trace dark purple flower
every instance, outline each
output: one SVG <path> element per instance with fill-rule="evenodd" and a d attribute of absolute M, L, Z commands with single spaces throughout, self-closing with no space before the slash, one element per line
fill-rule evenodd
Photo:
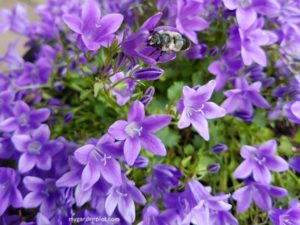
<path fill-rule="evenodd" d="M 275 209 L 277 208 L 272 209 L 269 213 L 269 217 L 271 221 L 274 225 L 299 225 L 300 223 L 300 202 L 295 200 L 292 200 L 289 204 L 289 208 L 287 209 Z"/>
<path fill-rule="evenodd" d="M 300 173 L 300 156 L 296 156 L 292 158 L 289 160 L 290 167 L 299 173 Z"/>
<path fill-rule="evenodd" d="M 210 173 L 215 173 L 219 172 L 220 168 L 220 164 L 216 163 L 212 164 L 209 164 L 207 167 L 207 171 Z"/>
<path fill-rule="evenodd" d="M 111 216 L 115 210 L 117 208 L 119 212 L 122 216 L 128 223 L 132 223 L 135 219 L 135 202 L 139 204 L 145 204 L 146 200 L 138 188 L 134 186 L 134 183 L 123 176 L 123 181 L 121 186 L 112 186 L 105 202 L 105 209 L 108 215 Z"/>
<path fill-rule="evenodd" d="M 163 74 L 164 72 L 162 69 L 153 67 L 149 67 L 151 68 L 143 68 L 134 72 L 133 75 L 134 78 L 138 80 L 156 80 L 160 78 Z"/>
<path fill-rule="evenodd" d="M 286 190 L 282 188 L 263 183 L 251 181 L 246 181 L 245 186 L 236 190 L 232 195 L 233 199 L 237 201 L 237 212 L 239 213 L 243 213 L 250 207 L 252 200 L 261 210 L 266 211 L 270 210 L 272 206 L 272 197 L 280 198 L 285 196 L 288 194 L 287 190 Z"/>
<path fill-rule="evenodd" d="M 296 100 L 288 103 L 284 106 L 284 113 L 288 120 L 294 123 L 299 124 L 300 124 L 300 100 Z"/>
<path fill-rule="evenodd" d="M 227 145 L 223 144 L 217 144 L 213 146 L 211 150 L 213 153 L 218 154 L 223 153 L 221 152 L 227 151 Z"/>
<path fill-rule="evenodd" d="M 69 112 L 65 114 L 64 117 L 64 122 L 66 123 L 70 122 L 73 118 L 73 113 L 71 112 Z"/>
<path fill-rule="evenodd" d="M 29 171 L 35 167 L 35 166 L 42 170 L 50 170 L 52 163 L 52 154 L 62 149 L 62 144 L 56 141 L 49 141 L 50 135 L 50 131 L 48 125 L 42 125 L 36 129 L 32 131 L 30 135 L 26 134 L 17 134 L 12 137 L 12 140 L 14 144 L 16 149 L 21 153 L 18 163 L 18 169 L 20 173 L 25 173 Z"/>
<path fill-rule="evenodd" d="M 206 53 L 207 47 L 205 44 L 198 44 L 193 46 L 185 52 L 185 56 L 190 59 L 200 59 L 204 58 Z"/>
<path fill-rule="evenodd" d="M 235 111 L 239 111 L 247 113 L 250 115 L 254 114 L 253 113 L 253 105 L 263 108 L 268 109 L 271 107 L 268 103 L 260 94 L 261 83 L 260 82 L 256 82 L 250 85 L 248 83 L 246 79 L 247 78 L 239 77 L 241 78 L 236 78 L 235 81 L 234 85 L 235 89 L 232 89 L 224 92 L 224 94 L 227 98 L 222 104 L 221 106 L 226 109 L 227 113 L 232 113 Z"/>
<path fill-rule="evenodd" d="M 225 110 L 219 106 L 212 102 L 207 101 L 210 99 L 215 87 L 216 82 L 213 80 L 200 87 L 196 90 L 185 85 L 182 90 L 182 98 L 178 101 L 177 106 L 177 111 L 181 114 L 180 119 L 178 123 L 178 128 L 181 129 L 188 127 L 192 124 L 192 125 L 196 130 L 206 141 L 209 140 L 209 135 L 208 124 L 207 119 L 211 119 L 218 118 L 225 116 Z"/>
<path fill-rule="evenodd" d="M 197 32 L 201 31 L 205 29 L 209 26 L 208 22 L 206 21 L 201 17 L 199 15 L 202 11 L 203 7 L 201 2 L 199 1 L 192 1 L 178 0 L 177 3 L 177 11 L 176 24 L 176 28 L 183 34 L 190 39 L 193 43 L 197 44 L 198 43 Z"/>
<path fill-rule="evenodd" d="M 72 31 L 78 34 L 79 38 L 77 39 L 80 40 L 88 50 L 94 51 L 98 49 L 102 46 L 106 47 L 110 43 L 111 43 L 115 35 L 114 33 L 118 30 L 121 25 L 123 21 L 123 16 L 120 14 L 110 14 L 106 15 L 101 18 L 101 13 L 100 8 L 98 4 L 95 0 L 86 0 L 83 5 L 80 17 L 73 14 L 66 14 L 63 16 L 63 20 Z"/>
<path fill-rule="evenodd" d="M 121 173 L 121 169 L 119 164 L 114 157 L 117 151 L 119 151 L 120 147 L 119 143 L 114 143 L 114 139 L 109 135 L 107 134 L 102 137 L 94 144 L 87 144 L 81 147 L 74 152 L 75 157 L 78 162 L 84 166 L 81 176 L 81 182 L 82 190 L 85 191 L 89 190 L 100 178 L 101 175 L 108 182 L 115 185 L 120 185 L 122 182 Z"/>
<path fill-rule="evenodd" d="M 171 210 L 168 209 L 162 212 L 160 212 L 158 208 L 153 204 L 144 208 L 142 216 L 143 219 L 142 220 L 138 225 L 157 225 L 168 224 L 172 224 L 174 223 L 177 216 L 176 213 L 176 211 L 171 209 Z"/>
<path fill-rule="evenodd" d="M 140 151 L 142 146 L 146 150 L 154 154 L 160 155 L 162 156 L 166 155 L 166 151 L 165 147 L 159 138 L 152 134 L 165 127 L 165 126 L 170 123 L 171 118 L 164 114 L 145 117 L 144 105 L 140 101 L 135 101 L 131 106 L 128 111 L 127 117 L 127 121 L 123 120 L 116 121 L 115 123 L 110 126 L 108 132 L 117 140 L 125 141 L 124 146 L 124 156 L 126 161 L 129 165 L 133 165 Z"/>
<path fill-rule="evenodd" d="M 14 170 L 10 168 L 5 168 L 1 167 L 0 170 L 0 190 L 1 188 L 0 197 L 1 200 L 0 205 L 0 217 L 4 213 L 7 208 L 11 205 L 16 208 L 19 208 L 23 206 L 23 200 L 21 192 L 19 191 L 17 187 L 19 183 L 20 178 L 19 178 Z"/>
<path fill-rule="evenodd" d="M 31 110 L 30 108 L 25 102 L 21 101 L 17 101 L 13 109 L 13 116 L 7 118 L 3 121 L 0 122 L 0 129 L 1 131 L 10 132 L 15 131 L 18 133 L 24 133 L 36 128 L 43 122 L 47 120 L 50 114 L 50 110 L 45 108 L 39 109 L 35 109 Z"/>
<path fill-rule="evenodd" d="M 141 191 L 146 194 L 150 194 L 154 200 L 156 200 L 162 197 L 173 188 L 175 188 L 179 186 L 179 179 L 182 175 L 180 171 L 176 168 L 174 166 L 168 165 L 158 164 L 154 166 L 153 167 L 151 175 L 147 177 L 147 181 L 146 184 L 141 187 Z"/>
<path fill-rule="evenodd" d="M 284 159 L 279 156 L 274 155 L 277 148 L 277 144 L 275 140 L 271 140 L 264 142 L 261 146 L 257 147 L 249 146 L 243 146 L 241 149 L 241 156 L 245 159 L 234 172 L 234 178 L 244 179 L 252 175 L 253 175 L 254 180 L 260 182 L 265 183 L 269 183 L 271 180 L 271 175 L 270 171 L 282 172 L 283 171 L 288 170 L 288 163 Z"/>

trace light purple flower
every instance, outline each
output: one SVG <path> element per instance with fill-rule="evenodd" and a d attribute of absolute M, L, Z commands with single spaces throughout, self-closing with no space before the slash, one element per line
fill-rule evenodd
<path fill-rule="evenodd" d="M 266 109 L 270 109 L 270 106 L 266 100 L 260 95 L 261 82 L 256 82 L 250 85 L 248 83 L 246 79 L 247 78 L 239 77 L 241 78 L 236 78 L 234 84 L 235 89 L 232 89 L 224 92 L 224 94 L 227 98 L 222 104 L 221 106 L 226 109 L 227 114 L 228 113 L 232 113 L 235 111 L 243 112 L 248 114 L 251 115 L 253 114 L 253 105 Z"/>
<path fill-rule="evenodd" d="M 234 172 L 234 178 L 244 179 L 252 175 L 255 181 L 265 183 L 269 183 L 271 180 L 271 175 L 270 170 L 272 171 L 281 172 L 289 169 L 288 163 L 284 159 L 279 156 L 274 155 L 277 148 L 277 144 L 275 140 L 271 140 L 264 142 L 261 146 L 255 147 L 246 145 L 241 148 L 241 156 L 245 159 Z"/>
<path fill-rule="evenodd" d="M 21 4 L 16 4 L 14 8 L 13 8 L 11 12 L 7 10 L 3 9 L 0 12 L 0 32 L 6 32 L 6 31 L 10 30 L 19 34 L 26 34 L 29 24 L 26 13 L 26 8 Z"/>
<path fill-rule="evenodd" d="M 275 17 L 273 16 L 279 15 L 280 9 L 280 4 L 275 0 L 223 0 L 224 3 L 226 7 L 227 8 L 231 10 L 236 10 L 236 15 L 238 23 L 241 28 L 246 29 L 250 27 L 257 19 L 258 15 L 257 14 L 261 14 Z"/>
<path fill-rule="evenodd" d="M 267 66 L 267 57 L 264 51 L 261 47 L 262 46 L 266 45 L 270 45 L 276 42 L 278 38 L 276 34 L 270 31 L 264 30 L 262 30 L 263 25 L 264 27 L 264 23 L 263 18 L 259 19 L 247 29 L 239 29 L 239 33 L 241 41 L 241 53 L 243 61 L 245 65 L 250 65 L 254 62 L 255 62 L 262 66 Z"/>
<path fill-rule="evenodd" d="M 288 120 L 294 123 L 299 124 L 300 124 L 300 100 L 296 100 L 288 103 L 284 106 L 284 113 Z"/>
<path fill-rule="evenodd" d="M 25 173 L 33 169 L 35 166 L 42 170 L 51 170 L 52 160 L 51 155 L 60 150 L 62 147 L 61 143 L 54 141 L 49 141 L 50 135 L 50 131 L 48 125 L 42 125 L 30 133 L 32 134 L 17 134 L 12 137 L 12 140 L 14 144 L 16 149 L 21 153 L 18 163 L 18 169 L 20 173 Z"/>
<path fill-rule="evenodd" d="M 144 208 L 142 218 L 143 218 L 142 221 L 137 225 L 157 225 L 168 224 L 172 224 L 174 223 L 177 216 L 175 210 L 170 209 L 160 212 L 159 209 L 153 204 L 150 205 Z"/>
<path fill-rule="evenodd" d="M 13 102 L 15 95 L 15 93 L 13 91 L 9 90 L 5 91 L 1 91 L 0 94 L 0 125 L 4 119 L 10 116 L 12 116 L 13 112 L 12 111 Z M 0 126 L 1 127 L 1 124 Z M 1 131 L 1 128 L 0 129 Z"/>
<path fill-rule="evenodd" d="M 10 132 L 16 131 L 18 133 L 24 133 L 37 128 L 43 122 L 47 120 L 50 114 L 50 110 L 45 108 L 39 109 L 35 109 L 31 110 L 30 108 L 25 102 L 21 101 L 17 101 L 13 109 L 13 116 L 7 118 L 3 121 L 0 122 L 0 129 L 1 131 Z"/>
<path fill-rule="evenodd" d="M 287 209 L 275 209 L 277 208 L 272 209 L 269 213 L 269 217 L 271 221 L 274 225 L 299 225 L 300 223 L 300 202 L 295 200 L 292 200 L 289 204 L 289 208 Z"/>
<path fill-rule="evenodd" d="M 252 202 L 253 201 L 261 210 L 266 211 L 270 210 L 272 206 L 272 197 L 280 198 L 285 196 L 288 194 L 287 190 L 286 190 L 282 188 L 263 183 L 251 181 L 246 181 L 245 186 L 236 190 L 232 195 L 233 199 L 237 201 L 237 211 L 238 213 L 242 213 L 246 211 L 250 206 Z"/>
<path fill-rule="evenodd" d="M 201 17 L 199 15 L 202 11 L 203 7 L 201 1 L 187 0 L 177 0 L 177 11 L 176 24 L 176 28 L 183 34 L 190 39 L 193 43 L 197 44 L 198 43 L 197 32 L 201 31 L 205 29 L 209 26 L 208 22 L 206 21 Z"/>
<path fill-rule="evenodd" d="M 76 16 L 72 14 L 67 14 L 62 17 L 64 21 L 70 29 L 79 35 L 79 40 L 83 42 L 84 46 L 89 50 L 94 51 L 98 49 L 102 46 L 106 47 L 112 41 L 115 36 L 115 32 L 119 29 L 123 21 L 123 15 L 115 13 L 106 15 L 101 18 L 101 13 L 100 8 L 98 4 L 95 0 L 86 0 L 83 5 L 80 17 Z"/>
<path fill-rule="evenodd" d="M 98 140 L 96 144 L 87 144 L 81 147 L 74 152 L 75 157 L 78 162 L 84 166 L 81 176 L 81 182 L 82 190 L 85 191 L 89 190 L 100 178 L 101 175 L 108 182 L 117 186 L 121 185 L 122 181 L 121 174 L 121 169 L 119 164 L 114 157 L 114 152 L 118 152 L 121 146 L 117 143 L 114 143 L 114 139 L 109 135 L 107 134 Z"/>
<path fill-rule="evenodd" d="M 188 127 L 192 124 L 192 125 L 196 130 L 206 141 L 209 140 L 209 132 L 207 119 L 211 119 L 223 117 L 226 113 L 224 109 L 212 102 L 208 101 L 210 99 L 215 87 L 216 83 L 214 79 L 206 84 L 197 88 L 198 89 L 187 87 L 189 86 L 184 86 L 182 90 L 182 97 L 177 103 L 177 110 L 180 114 L 180 119 L 178 123 L 178 128 L 181 129 Z"/>
<path fill-rule="evenodd" d="M 135 187 L 133 182 L 124 177 L 123 178 L 123 182 L 121 186 L 112 186 L 105 202 L 105 209 L 108 215 L 111 216 L 115 210 L 117 208 L 119 212 L 125 220 L 129 223 L 130 223 L 134 222 L 135 218 L 135 202 L 139 204 L 145 204 L 146 200 L 140 191 L 137 187 Z"/>
<path fill-rule="evenodd" d="M 18 189 L 17 187 L 19 183 L 20 178 L 19 178 L 14 170 L 10 168 L 5 168 L 1 167 L 0 170 L 0 190 L 1 188 L 0 197 L 1 200 L 0 205 L 0 217 L 4 213 L 7 208 L 11 205 L 16 208 L 18 208 L 22 207 L 23 203 L 23 198 L 21 193 Z"/>
<path fill-rule="evenodd" d="M 130 107 L 128 111 L 127 117 L 127 121 L 122 120 L 117 121 L 110 126 L 108 131 L 116 140 L 120 140 L 125 141 L 124 146 L 124 156 L 126 161 L 129 165 L 133 165 L 140 151 L 142 146 L 146 150 L 154 154 L 162 156 L 166 155 L 166 151 L 165 147 L 159 138 L 152 134 L 169 124 L 171 119 L 169 116 L 162 114 L 145 117 L 144 106 L 141 102 L 135 101 Z"/>

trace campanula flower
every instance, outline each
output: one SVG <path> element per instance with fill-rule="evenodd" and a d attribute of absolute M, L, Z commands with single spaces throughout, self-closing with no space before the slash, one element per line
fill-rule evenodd
<path fill-rule="evenodd" d="M 266 100 L 260 95 L 261 82 L 256 82 L 250 85 L 248 83 L 246 79 L 247 78 L 239 77 L 241 78 L 236 78 L 234 84 L 235 89 L 232 89 L 224 92 L 224 94 L 227 98 L 222 104 L 221 106 L 226 109 L 227 113 L 232 113 L 235 111 L 247 113 L 247 114 L 252 115 L 253 113 L 253 105 L 254 105 L 261 108 L 268 109 L 270 108 L 270 106 Z"/>
<path fill-rule="evenodd" d="M 100 178 L 101 175 L 108 182 L 112 184 L 119 185 L 122 183 L 121 174 L 121 169 L 119 164 L 114 157 L 114 153 L 112 152 L 117 152 L 120 148 L 119 144 L 114 142 L 113 138 L 107 134 L 98 140 L 96 144 L 87 144 L 81 147 L 74 152 L 74 155 L 77 161 L 84 166 L 81 176 L 81 180 L 82 190 L 86 191 L 92 187 Z"/>
<path fill-rule="evenodd" d="M 245 185 L 245 186 L 234 191 L 233 196 L 232 194 L 233 199 L 237 201 L 237 211 L 238 213 L 242 213 L 246 211 L 250 206 L 252 202 L 253 201 L 261 210 L 266 211 L 270 210 L 272 206 L 272 197 L 280 198 L 285 196 L 289 193 L 283 188 L 282 188 L 259 182 L 255 182 L 251 180 L 246 180 Z"/>
<path fill-rule="evenodd" d="M 123 16 L 117 13 L 107 14 L 101 18 L 101 13 L 100 8 L 96 0 L 86 0 L 83 5 L 80 17 L 72 14 L 66 14 L 62 17 L 64 21 L 70 29 L 78 35 L 78 40 L 82 42 L 85 47 L 89 50 L 93 51 L 98 50 L 101 46 L 106 47 L 110 43 L 111 43 L 115 35 L 114 33 L 118 30 L 121 25 L 123 21 Z"/>
<path fill-rule="evenodd" d="M 117 140 L 125 141 L 124 144 L 124 156 L 126 161 L 129 165 L 133 165 L 140 151 L 142 146 L 146 150 L 154 154 L 162 156 L 166 155 L 166 151 L 165 147 L 159 138 L 152 134 L 169 124 L 171 119 L 169 116 L 162 114 L 145 117 L 144 105 L 139 101 L 135 101 L 130 107 L 128 111 L 127 117 L 127 121 L 123 120 L 119 120 L 114 123 L 109 127 L 108 132 L 110 134 Z"/>
<path fill-rule="evenodd" d="M 206 84 L 197 88 L 198 89 L 187 87 L 189 86 L 184 86 L 182 90 L 182 97 L 177 103 L 177 110 L 180 114 L 180 119 L 178 123 L 178 128 L 181 129 L 188 127 L 192 124 L 192 125 L 196 130 L 206 141 L 209 140 L 209 135 L 208 124 L 207 119 L 211 119 L 218 118 L 225 116 L 226 110 L 212 102 L 208 101 L 210 99 L 216 84 L 217 83 L 213 80 Z"/>
<path fill-rule="evenodd" d="M 0 190 L 1 188 L 0 195 L 0 200 L 1 198 L 0 207 L 0 217 L 4 213 L 7 208 L 11 205 L 16 208 L 19 208 L 23 206 L 23 198 L 21 193 L 17 187 L 19 183 L 20 179 L 19 177 L 13 169 L 1 167 L 0 170 Z"/>
<path fill-rule="evenodd" d="M 41 123 L 47 120 L 50 114 L 50 110 L 46 108 L 38 109 L 30 109 L 30 108 L 25 102 L 21 101 L 17 101 L 13 109 L 13 115 L 0 122 L 0 129 L 1 131 L 10 132 L 24 133 L 34 129 L 38 128 Z"/>
<path fill-rule="evenodd" d="M 18 169 L 20 173 L 25 173 L 29 171 L 35 167 L 35 166 L 42 170 L 50 170 L 52 163 L 52 154 L 58 151 L 63 147 L 61 143 L 53 140 L 49 141 L 50 135 L 50 131 L 48 126 L 44 124 L 34 130 L 29 134 L 17 134 L 13 135 L 12 140 L 14 144 L 16 149 L 21 153 L 18 163 Z"/>
<path fill-rule="evenodd" d="M 138 223 L 138 225 L 155 225 L 168 224 L 172 224 L 174 223 L 177 216 L 175 210 L 170 209 L 160 212 L 159 209 L 153 204 L 150 205 L 144 208 L 142 216 L 143 219 L 142 222 Z"/>
<path fill-rule="evenodd" d="M 300 173 L 300 156 L 294 156 L 296 157 L 292 157 L 289 161 L 290 167 L 296 171 Z"/>
<path fill-rule="evenodd" d="M 287 209 L 279 209 L 275 208 L 270 211 L 269 216 L 269 217 L 271 221 L 274 225 L 299 225 L 300 223 L 300 202 L 295 200 L 292 200 L 289 204 L 289 208 Z"/>
<path fill-rule="evenodd" d="M 293 123 L 300 124 L 300 100 L 296 100 L 288 103 L 284 106 L 284 113 L 288 120 L 292 122 Z"/>
<path fill-rule="evenodd" d="M 146 203 L 146 200 L 140 191 L 137 187 L 135 187 L 134 183 L 123 176 L 123 181 L 121 186 L 112 186 L 105 202 L 105 209 L 108 215 L 111 216 L 115 210 L 117 208 L 119 212 L 122 216 L 128 223 L 132 223 L 135 219 L 135 202 L 142 205 Z"/>
<path fill-rule="evenodd" d="M 282 172 L 283 171 L 288 170 L 288 163 L 284 159 L 279 156 L 274 155 L 277 148 L 277 144 L 275 140 L 270 140 L 265 142 L 260 146 L 256 147 L 252 146 L 243 146 L 241 149 L 241 156 L 245 159 L 234 172 L 234 178 L 244 179 L 252 175 L 255 181 L 265 183 L 269 183 L 271 180 L 271 175 L 270 171 Z"/>

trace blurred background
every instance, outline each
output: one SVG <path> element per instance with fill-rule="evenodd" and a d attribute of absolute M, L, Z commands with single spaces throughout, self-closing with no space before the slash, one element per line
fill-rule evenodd
<path fill-rule="evenodd" d="M 0 0 L 0 8 L 3 9 L 7 9 L 11 10 L 16 3 L 19 3 L 24 4 L 27 10 L 27 15 L 30 21 L 34 21 L 38 19 L 38 17 L 34 11 L 34 8 L 39 4 L 44 2 L 44 0 Z M 22 37 L 12 32 L 9 31 L 4 33 L 0 33 L 0 55 L 2 55 L 6 52 L 7 46 L 9 43 L 17 39 L 19 39 L 19 43 L 17 47 L 18 52 L 23 53 L 27 50 L 23 48 L 25 41 L 27 40 Z"/>

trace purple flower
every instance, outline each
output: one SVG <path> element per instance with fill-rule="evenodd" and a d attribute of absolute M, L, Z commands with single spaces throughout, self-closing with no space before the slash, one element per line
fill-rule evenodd
<path fill-rule="evenodd" d="M 94 0 L 86 0 L 82 7 L 81 16 L 79 17 L 72 14 L 66 14 L 62 17 L 64 21 L 70 29 L 79 35 L 78 41 L 81 41 L 88 50 L 94 51 L 98 49 L 102 46 L 106 47 L 113 39 L 115 35 L 114 34 L 119 28 L 123 21 L 123 16 L 120 14 L 110 14 L 106 15 L 101 18 L 101 12 L 98 3 Z"/>
<path fill-rule="evenodd" d="M 126 79 L 125 80 L 126 76 L 123 72 L 119 72 L 110 77 L 111 85 L 115 85 L 113 84 L 120 81 L 120 80 L 125 79 L 124 81 L 123 81 L 114 87 L 111 92 L 112 94 L 116 99 L 117 104 L 121 106 L 125 105 L 131 98 L 135 90 L 135 86 L 136 86 L 135 82 L 131 79 Z"/>
<path fill-rule="evenodd" d="M 1 20 L 0 25 L 0 32 L 5 32 L 9 30 L 20 34 L 24 34 L 26 33 L 28 28 L 29 22 L 26 16 L 26 11 L 25 7 L 21 4 L 16 4 L 12 11 L 11 12 L 7 10 L 3 9 L 0 12 L 0 16 Z"/>
<path fill-rule="evenodd" d="M 0 94 L 0 127 L 3 120 L 4 119 L 7 117 L 12 115 L 13 114 L 12 110 L 12 106 L 15 95 L 13 91 L 9 90 L 5 91 L 1 91 Z M 1 131 L 1 127 L 0 129 Z"/>
<path fill-rule="evenodd" d="M 143 68 L 134 72 L 133 75 L 134 78 L 138 80 L 156 80 L 160 78 L 163 74 L 164 71 L 163 70 L 159 68 L 152 67 L 150 68 Z"/>
<path fill-rule="evenodd" d="M 22 195 L 20 191 L 19 191 L 17 187 L 19 183 L 19 178 L 14 170 L 10 168 L 5 168 L 1 167 L 0 170 L 0 190 L 1 188 L 0 197 L 1 200 L 0 205 L 0 217 L 4 213 L 7 208 L 11 205 L 16 208 L 18 208 L 22 207 L 23 203 Z"/>
<path fill-rule="evenodd" d="M 299 124 L 300 124 L 300 100 L 296 100 L 288 103 L 284 106 L 284 113 L 288 120 L 294 123 Z"/>
<path fill-rule="evenodd" d="M 209 23 L 199 16 L 203 8 L 202 4 L 200 1 L 188 0 L 189 1 L 182 0 L 178 0 L 177 3 L 177 11 L 176 24 L 176 28 L 183 34 L 190 39 L 193 43 L 197 44 L 198 42 L 197 33 L 195 32 L 198 32 L 207 28 Z"/>
<path fill-rule="evenodd" d="M 237 73 L 237 72 L 242 66 L 242 65 L 241 61 L 235 58 L 233 58 L 229 56 L 223 56 L 218 60 L 214 61 L 210 64 L 208 68 L 209 72 L 216 76 L 216 86 L 214 90 L 219 91 L 226 85 L 227 81 L 231 78 L 236 77 Z"/>
<path fill-rule="evenodd" d="M 14 72 L 15 70 L 19 70 L 23 68 L 24 62 L 24 61 L 20 55 L 16 52 L 16 48 L 18 43 L 18 41 L 14 41 L 16 42 L 11 42 L 8 46 L 7 51 L 4 56 L 0 57 L 0 61 L 6 63 L 9 71 Z"/>
<path fill-rule="evenodd" d="M 290 167 L 299 173 L 300 173 L 300 156 L 296 156 L 292 158 L 289 160 Z"/>
<path fill-rule="evenodd" d="M 1 74 L 0 72 L 0 88 L 1 92 L 5 90 L 9 87 L 10 83 L 10 81 L 9 77 L 4 74 Z"/>
<path fill-rule="evenodd" d="M 126 161 L 129 165 L 133 165 L 141 149 L 141 145 L 146 150 L 155 154 L 163 156 L 166 155 L 166 151 L 165 147 L 159 138 L 152 134 L 156 132 L 170 123 L 171 118 L 169 116 L 162 114 L 145 117 L 144 106 L 141 102 L 135 101 L 130 107 L 128 111 L 127 117 L 127 121 L 123 120 L 116 121 L 115 123 L 110 126 L 108 131 L 116 140 L 120 140 L 125 141 L 124 146 L 124 156 Z"/>
<path fill-rule="evenodd" d="M 29 171 L 36 166 L 42 170 L 50 170 L 51 168 L 52 160 L 51 155 L 60 150 L 62 147 L 61 143 L 54 141 L 49 141 L 50 133 L 49 127 L 46 125 L 42 125 L 36 129 L 32 131 L 30 135 L 26 134 L 18 134 L 13 136 L 12 139 L 16 149 L 21 153 L 18 163 L 18 169 L 20 173 L 25 173 Z"/>
<path fill-rule="evenodd" d="M 263 183 L 251 181 L 246 181 L 245 186 L 236 190 L 232 195 L 233 199 L 237 201 L 237 212 L 239 213 L 243 213 L 250 207 L 252 200 L 261 210 L 266 211 L 270 210 L 272 206 L 272 197 L 280 198 L 285 196 L 288 194 L 287 190 L 286 190 L 282 188 Z"/>
<path fill-rule="evenodd" d="M 275 16 L 279 14 L 280 10 L 280 4 L 275 0 L 223 0 L 224 3 L 227 8 L 231 10 L 236 10 L 236 15 L 238 23 L 241 28 L 246 29 L 250 27 L 257 19 L 257 13 L 270 16 Z"/>
<path fill-rule="evenodd" d="M 284 159 L 279 156 L 275 156 L 274 154 L 277 148 L 277 144 L 275 140 L 271 140 L 264 142 L 261 146 L 257 147 L 249 146 L 243 146 L 241 149 L 241 156 L 245 159 L 234 172 L 234 178 L 244 179 L 252 175 L 255 181 L 265 183 L 269 183 L 271 180 L 271 175 L 270 171 L 282 172 L 283 171 L 288 170 L 288 163 Z"/>
<path fill-rule="evenodd" d="M 226 109 L 227 113 L 233 113 L 234 111 L 238 111 L 248 113 L 246 114 L 252 115 L 253 113 L 253 105 L 263 108 L 268 109 L 270 108 L 270 106 L 266 100 L 260 95 L 261 82 L 256 82 L 250 85 L 248 83 L 246 79 L 247 78 L 239 77 L 241 78 L 236 78 L 234 84 L 235 89 L 232 89 L 224 92 L 224 94 L 227 98 L 222 104 L 221 106 Z"/>
<path fill-rule="evenodd" d="M 207 50 L 207 46 L 204 44 L 198 44 L 193 46 L 185 52 L 185 56 L 190 59 L 201 59 L 205 57 L 205 54 Z"/>
<path fill-rule="evenodd" d="M 153 165 L 152 173 L 151 175 L 147 177 L 147 183 L 140 188 L 143 193 L 147 194 L 151 194 L 152 198 L 156 200 L 162 197 L 173 188 L 175 188 L 179 186 L 179 179 L 182 175 L 180 171 L 176 168 L 174 166 L 168 165 L 158 164 L 154 166 Z"/>
<path fill-rule="evenodd" d="M 211 150 L 213 153 L 218 154 L 222 153 L 223 152 L 227 151 L 227 145 L 223 144 L 217 144 L 213 146 Z"/>
<path fill-rule="evenodd" d="M 121 173 L 121 169 L 119 164 L 114 158 L 114 152 L 118 152 L 120 148 L 119 144 L 114 142 L 113 138 L 107 134 L 98 140 L 96 144 L 87 144 L 81 147 L 74 152 L 75 157 L 78 162 L 84 166 L 81 176 L 81 182 L 82 190 L 85 191 L 89 190 L 100 178 L 101 175 L 108 182 L 115 185 L 120 185 L 122 182 Z"/>
<path fill-rule="evenodd" d="M 48 59 L 44 58 L 40 58 L 33 64 L 29 62 L 24 63 L 24 68 L 22 72 L 18 78 L 16 78 L 15 83 L 19 86 L 32 85 L 30 84 L 37 85 L 43 85 L 47 83 L 49 79 L 51 72 L 51 64 Z"/>
<path fill-rule="evenodd" d="M 218 118 L 225 116 L 225 110 L 219 106 L 212 102 L 207 101 L 210 99 L 216 84 L 217 83 L 213 80 L 206 84 L 197 88 L 198 89 L 191 88 L 185 85 L 182 90 L 182 97 L 177 103 L 177 111 L 181 114 L 180 119 L 178 123 L 178 128 L 181 129 L 188 127 L 192 124 L 192 125 L 196 130 L 206 141 L 209 140 L 209 135 L 208 124 L 207 119 L 211 119 Z"/>
<path fill-rule="evenodd" d="M 122 216 L 128 223 L 132 223 L 135 219 L 135 206 L 134 202 L 138 203 L 139 204 L 145 204 L 146 200 L 140 191 L 137 187 L 135 187 L 133 182 L 124 177 L 123 178 L 123 182 L 121 186 L 112 186 L 105 202 L 105 209 L 108 215 L 111 216 L 115 210 L 117 208 L 119 212 Z"/>
<path fill-rule="evenodd" d="M 239 29 L 239 33 L 241 41 L 241 53 L 243 61 L 245 65 L 250 65 L 254 62 L 258 63 L 260 65 L 265 67 L 267 64 L 267 57 L 264 51 L 264 50 L 260 47 L 266 45 L 270 45 L 276 42 L 277 38 L 276 34 L 270 31 L 262 30 L 262 28 L 264 24 L 263 19 L 258 19 L 257 21 L 248 28 L 246 29 Z"/>
<path fill-rule="evenodd" d="M 47 120 L 50 114 L 50 110 L 45 108 L 31 110 L 30 108 L 25 102 L 21 101 L 17 101 L 13 109 L 13 116 L 9 117 L 0 123 L 0 129 L 1 131 L 10 132 L 15 131 L 18 133 L 24 133 L 36 128 L 43 122 Z"/>
<path fill-rule="evenodd" d="M 212 163 L 214 164 L 209 164 L 207 167 L 207 171 L 210 173 L 218 173 L 220 169 L 221 165 L 220 167 L 220 164 L 216 163 Z"/>
<path fill-rule="evenodd" d="M 269 217 L 271 221 L 274 225 L 299 225 L 300 223 L 300 202 L 295 200 L 294 200 L 289 203 L 289 208 L 287 209 L 275 209 L 277 208 L 272 209 L 269 213 Z"/>
<path fill-rule="evenodd" d="M 171 210 L 168 209 L 162 212 L 160 212 L 158 208 L 153 204 L 144 208 L 142 218 L 143 218 L 142 222 L 138 223 L 138 225 L 154 225 L 169 224 L 173 224 L 175 221 L 177 214 L 176 216 L 176 211 L 171 209 Z"/>
<path fill-rule="evenodd" d="M 24 198 L 24 207 L 27 208 L 35 208 L 39 206 L 41 206 L 40 212 L 48 212 L 55 209 L 56 205 L 56 201 L 58 201 L 58 198 L 60 194 L 58 189 L 55 185 L 55 179 L 48 178 L 44 179 L 38 177 L 30 176 L 26 176 L 23 180 L 23 182 L 26 188 L 30 191 Z"/>

